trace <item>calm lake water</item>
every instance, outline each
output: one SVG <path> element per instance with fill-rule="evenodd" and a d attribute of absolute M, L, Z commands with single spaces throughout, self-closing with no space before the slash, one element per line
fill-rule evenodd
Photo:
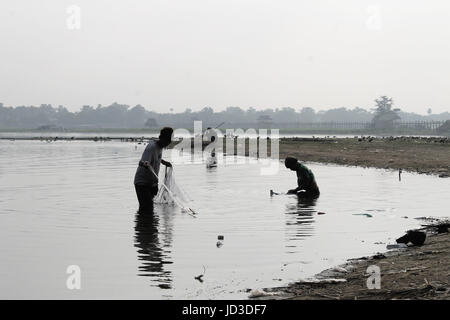
<path fill-rule="evenodd" d="M 97 137 L 120 138 L 124 137 L 135 138 L 140 138 L 144 136 L 146 138 L 157 138 L 160 133 L 147 133 L 119 132 L 100 132 L 96 133 L 88 132 L 49 132 L 43 131 L 41 132 L 0 132 L 0 138 L 18 138 L 52 138 L 56 137 L 63 138 L 92 138 Z M 279 138 L 292 138 L 290 137 L 309 138 L 313 137 L 322 138 L 328 137 L 345 138 L 352 138 L 356 135 L 348 134 L 309 134 L 287 133 L 280 133 Z M 182 131 L 175 131 L 175 138 L 185 138 L 194 137 L 193 133 Z M 252 138 L 256 138 L 258 135 L 251 131 L 246 132 L 245 130 L 243 135 L 237 131 L 235 131 L 236 135 L 243 137 L 243 136 Z M 226 130 L 218 131 L 218 136 L 221 137 L 226 134 Z M 270 129 L 267 132 L 268 135 L 272 134 Z M 203 128 L 204 131 L 207 128 Z"/>
<path fill-rule="evenodd" d="M 281 195 L 270 197 L 269 190 L 285 191 L 296 186 L 296 175 L 280 165 L 275 175 L 261 175 L 261 169 L 268 165 L 260 161 L 230 157 L 216 168 L 207 169 L 203 160 L 190 161 L 188 157 L 173 166 L 178 183 L 193 200 L 189 205 L 199 213 L 196 219 L 173 206 L 156 205 L 154 215 L 136 215 L 137 203 L 133 183 L 137 163 L 145 146 L 131 143 L 78 141 L 59 141 L 50 143 L 38 141 L 0 141 L 0 285 L 0 299 L 43 298 L 78 299 L 82 298 L 193 299 L 211 299 L 246 298 L 249 294 L 244 290 L 283 285 L 296 280 L 310 277 L 324 269 L 343 263 L 347 259 L 382 251 L 407 229 L 418 226 L 421 221 L 413 218 L 427 216 L 449 216 L 450 199 L 448 195 L 450 180 L 404 172 L 400 182 L 395 171 L 306 163 L 315 173 L 322 195 L 315 203 L 302 203 L 294 196 Z M 71 264 L 81 268 L 81 290 L 67 290 L 67 270 Z M 218 234 L 224 236 L 223 247 L 216 247 Z M 194 278 L 204 273 L 203 284 Z"/>
<path fill-rule="evenodd" d="M 43 131 L 41 132 L 0 132 L 0 138 L 18 138 L 16 139 L 25 138 L 52 138 L 56 137 L 63 138 L 90 138 L 101 137 L 105 138 L 107 137 L 112 139 L 125 137 L 132 138 L 140 138 L 144 136 L 147 138 L 157 138 L 160 133 L 144 133 L 122 132 L 100 132 L 96 133 L 88 132 L 49 132 Z M 290 133 L 280 133 L 279 138 L 310 138 L 314 137 L 319 138 L 353 138 L 356 136 L 362 136 L 355 134 L 312 134 Z M 181 131 L 175 131 L 175 138 L 184 138 L 193 137 L 195 134 Z M 253 133 L 250 131 L 244 131 L 244 135 L 236 131 L 235 134 L 241 137 L 255 138 L 259 135 Z M 407 135 L 410 137 L 434 137 L 429 135 Z M 220 138 L 226 133 L 226 129 L 217 132 Z M 384 135 L 375 135 L 364 135 L 367 136 L 381 137 Z M 267 134 L 270 136 L 272 130 L 268 129 Z"/>

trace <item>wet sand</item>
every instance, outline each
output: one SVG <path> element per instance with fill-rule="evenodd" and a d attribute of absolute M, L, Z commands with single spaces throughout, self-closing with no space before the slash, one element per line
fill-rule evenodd
<path fill-rule="evenodd" d="M 426 138 L 401 137 L 397 138 L 369 138 L 363 139 L 359 138 L 337 139 L 307 139 L 303 138 L 281 139 L 279 147 L 281 160 L 288 155 L 292 155 L 302 161 L 309 161 L 347 165 L 392 169 L 429 174 L 433 174 L 442 177 L 450 177 L 450 138 Z"/>
<path fill-rule="evenodd" d="M 299 282 L 293 283 L 286 287 L 282 287 L 266 289 L 267 294 L 264 298 L 277 299 L 295 299 L 302 300 L 319 299 L 338 300 L 401 299 L 421 299 L 444 300 L 450 299 L 450 248 L 449 243 L 450 237 L 449 233 L 438 234 L 428 229 L 427 238 L 424 245 L 419 247 L 409 247 L 405 249 L 396 249 L 383 254 L 349 260 L 347 264 L 324 271 L 316 276 L 324 282 L 313 283 L 309 282 Z M 369 277 L 368 266 L 379 266 L 381 279 L 379 288 L 368 289 L 367 282 Z"/>
<path fill-rule="evenodd" d="M 354 138 L 280 138 L 279 143 L 279 159 L 283 159 L 290 155 L 295 157 L 301 161 L 307 161 L 354 166 L 382 168 L 437 175 L 442 178 L 450 177 L 450 137 L 378 137 L 356 137 Z M 245 155 L 248 156 L 248 139 L 245 139 Z M 267 140 L 268 156 L 271 152 L 271 141 Z M 234 152 L 227 152 L 225 144 L 222 150 L 230 154 Z M 235 141 L 234 155 L 238 149 Z"/>

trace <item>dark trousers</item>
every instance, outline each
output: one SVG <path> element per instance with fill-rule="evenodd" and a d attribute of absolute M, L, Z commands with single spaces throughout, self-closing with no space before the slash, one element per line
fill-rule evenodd
<path fill-rule="evenodd" d="M 135 188 L 137 196 L 139 203 L 139 211 L 143 211 L 148 210 L 153 208 L 153 199 L 156 194 L 157 194 L 158 190 L 159 189 L 155 186 L 156 187 L 141 185 L 135 185 Z"/>

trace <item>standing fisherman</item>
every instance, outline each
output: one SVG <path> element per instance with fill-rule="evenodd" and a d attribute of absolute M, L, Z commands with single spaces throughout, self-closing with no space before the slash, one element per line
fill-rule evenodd
<path fill-rule="evenodd" d="M 298 187 L 294 189 L 289 190 L 287 194 L 296 194 L 300 197 L 305 198 L 315 198 L 319 197 L 320 193 L 319 189 L 315 180 L 314 175 L 311 170 L 304 165 L 299 162 L 296 158 L 290 157 L 286 157 L 285 162 L 285 166 L 291 170 L 297 172 L 297 177 Z"/>
<path fill-rule="evenodd" d="M 217 133 L 215 130 L 210 127 L 208 127 L 205 132 L 203 137 L 203 141 L 207 141 L 210 143 L 214 143 L 216 139 Z M 210 155 L 208 156 L 206 164 L 207 168 L 217 167 L 217 160 L 215 151 L 215 147 L 213 150 L 212 148 Z"/>
<path fill-rule="evenodd" d="M 144 151 L 135 174 L 134 183 L 136 192 L 140 207 L 139 206 L 139 211 L 150 208 L 153 203 L 153 198 L 158 192 L 158 178 L 156 177 L 159 173 L 160 163 L 168 167 L 172 167 L 171 163 L 162 159 L 162 150 L 170 144 L 172 140 L 173 128 L 165 127 L 160 132 L 159 139 L 156 141 L 153 140 L 149 142 Z M 152 169 L 156 176 L 151 171 Z"/>

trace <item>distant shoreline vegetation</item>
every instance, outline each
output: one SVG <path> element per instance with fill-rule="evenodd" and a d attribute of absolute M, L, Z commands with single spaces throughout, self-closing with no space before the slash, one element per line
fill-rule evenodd
<path fill-rule="evenodd" d="M 0 102 L 0 131 L 69 132 L 117 132 L 154 133 L 164 126 L 170 126 L 176 128 L 183 128 L 192 131 L 194 121 L 202 121 L 203 128 L 215 127 L 223 122 L 221 129 L 274 128 L 280 129 L 280 133 L 311 133 L 324 134 L 331 133 L 365 134 L 382 132 L 403 134 L 431 134 L 446 121 L 450 119 L 450 113 L 433 114 L 429 108 L 426 116 L 413 113 L 406 113 L 392 107 L 393 103 L 391 98 L 384 96 L 376 100 L 374 109 L 368 110 L 357 107 L 352 109 L 344 108 L 337 108 L 317 112 L 312 108 L 306 107 L 299 109 L 288 107 L 260 110 L 249 108 L 245 110 L 238 107 L 229 107 L 223 111 L 215 112 L 211 107 L 206 107 L 199 111 L 193 111 L 188 108 L 184 112 L 176 113 L 172 112 L 160 113 L 150 111 L 139 105 L 132 107 L 124 104 L 114 103 L 108 106 L 83 106 L 80 111 L 71 112 L 62 106 L 54 107 L 48 104 L 43 104 L 38 107 L 32 106 L 19 106 L 15 107 L 5 106 Z"/>
<path fill-rule="evenodd" d="M 279 129 L 279 134 L 284 135 L 294 134 L 325 135 L 366 135 L 406 135 L 438 135 L 448 136 L 450 135 L 447 131 L 442 133 L 435 130 L 411 128 L 385 129 L 324 129 L 302 128 L 288 128 L 284 129 Z M 127 134 L 142 134 L 143 136 L 147 134 L 155 134 L 159 133 L 159 128 L 150 129 L 150 128 L 143 129 L 135 128 L 103 128 L 81 129 L 74 128 L 58 130 L 21 129 L 6 128 L 0 128 L 0 133 L 33 133 L 52 134 L 56 136 L 62 133 L 80 133 L 103 134 L 116 134 L 120 133 Z M 221 133 L 226 133 L 226 129 L 235 129 L 242 128 L 244 131 L 248 128 L 239 127 L 234 128 L 223 128 Z M 194 133 L 194 129 L 185 129 L 192 133 Z M 272 129 L 268 129 L 267 133 L 270 135 Z"/>

